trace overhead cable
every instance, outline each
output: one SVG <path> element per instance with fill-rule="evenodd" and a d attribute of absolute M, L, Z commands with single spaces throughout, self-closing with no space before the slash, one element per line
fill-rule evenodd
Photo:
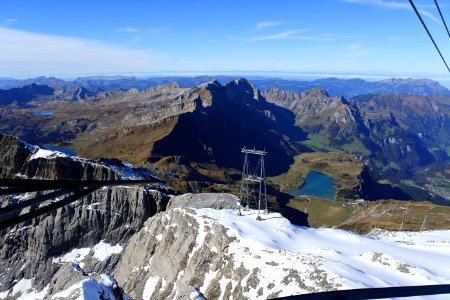
<path fill-rule="evenodd" d="M 433 38 L 431 34 L 421 16 L 419 12 L 413 2 L 413 0 L 409 0 L 410 3 L 415 12 L 422 24 L 427 33 L 434 45 L 439 54 L 447 69 L 450 73 L 450 69 L 445 60 L 441 52 Z"/>
<path fill-rule="evenodd" d="M 444 18 L 441 11 L 438 3 L 437 0 L 434 0 L 434 1 L 439 13 L 445 27 L 448 35 L 450 38 L 450 33 Z"/>

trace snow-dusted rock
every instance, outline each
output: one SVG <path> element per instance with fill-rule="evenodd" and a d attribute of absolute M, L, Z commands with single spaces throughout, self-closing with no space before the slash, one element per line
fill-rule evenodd
<path fill-rule="evenodd" d="M 238 209 L 238 204 L 239 198 L 230 194 L 224 193 L 204 193 L 196 194 L 189 193 L 173 197 L 172 197 L 168 204 L 167 209 L 180 208 L 203 208 L 226 209 Z"/>
<path fill-rule="evenodd" d="M 124 246 L 130 237 L 139 230 L 148 218 L 158 212 L 165 210 L 168 199 L 164 194 L 152 188 L 141 186 L 117 186 L 100 189 L 67 206 L 24 223 L 0 231 L 0 298 L 16 299 L 20 297 L 19 289 L 23 294 L 42 293 L 42 297 L 46 296 L 49 283 L 56 280 L 61 283 L 56 287 L 51 286 L 47 294 L 52 295 L 65 287 L 66 283 L 78 283 L 72 281 L 76 273 L 71 266 L 75 262 L 88 273 L 100 274 L 111 269 L 117 261 Z M 147 170 L 135 169 L 130 165 L 111 160 L 95 161 L 69 156 L 55 151 L 45 150 L 26 143 L 14 137 L 0 134 L 0 176 L 4 178 L 23 177 L 45 179 L 81 179 L 86 180 L 145 179 L 153 175 Z M 21 195 L 0 197 L 0 207 L 32 198 L 35 193 Z M 21 213 L 29 212 L 27 207 Z"/>
<path fill-rule="evenodd" d="M 314 292 L 342 289 L 446 283 L 450 283 L 450 239 L 448 231 L 415 232 L 393 232 L 370 236 L 364 236 L 337 229 L 316 229 L 294 226 L 278 213 L 263 215 L 263 221 L 256 221 L 256 211 L 251 211 L 237 217 L 237 211 L 226 209 L 221 210 L 209 209 L 175 208 L 156 215 L 147 221 L 142 229 L 132 237 L 123 252 L 114 274 L 131 296 L 137 299 L 190 299 L 183 292 L 191 286 L 197 289 L 208 299 L 262 299 Z"/>

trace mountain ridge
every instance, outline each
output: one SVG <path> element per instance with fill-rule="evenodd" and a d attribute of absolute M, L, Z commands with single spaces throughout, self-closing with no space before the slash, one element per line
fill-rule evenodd
<path fill-rule="evenodd" d="M 360 78 L 344 79 L 334 77 L 311 80 L 300 80 L 264 77 L 251 77 L 252 81 L 258 89 L 264 91 L 273 87 L 277 87 L 282 89 L 303 92 L 313 88 L 325 88 L 333 96 L 342 96 L 349 98 L 362 94 L 375 93 L 383 92 L 388 93 L 403 92 L 422 95 L 441 94 L 450 95 L 450 91 L 438 82 L 425 78 L 421 79 L 411 78 L 391 78 L 378 81 L 366 81 Z M 0 89 L 7 89 L 21 87 L 28 84 L 35 83 L 43 85 L 47 85 L 57 90 L 68 91 L 83 87 L 94 93 L 114 89 L 128 90 L 134 88 L 140 90 L 144 90 L 156 85 L 165 84 L 176 81 L 183 87 L 194 87 L 208 81 L 219 80 L 222 84 L 234 80 L 237 76 L 223 76 L 225 75 L 211 76 L 207 75 L 194 77 L 173 76 L 161 77 L 140 78 L 124 76 L 100 76 L 80 77 L 72 81 L 63 80 L 52 77 L 39 77 L 22 80 L 12 79 L 0 79 Z"/>

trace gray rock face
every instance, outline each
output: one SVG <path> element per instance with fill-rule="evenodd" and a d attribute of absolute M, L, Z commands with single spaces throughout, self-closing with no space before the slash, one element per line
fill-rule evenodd
<path fill-rule="evenodd" d="M 55 263 L 54 258 L 65 254 L 76 248 L 90 248 L 102 241 L 111 245 L 124 245 L 133 234 L 139 231 L 147 219 L 157 213 L 165 210 L 168 200 L 166 196 L 157 190 L 142 186 L 102 188 L 67 206 L 27 222 L 0 231 L 0 293 L 9 290 L 21 279 L 33 279 L 33 288 L 39 291 L 62 276 L 59 271 L 61 264 Z M 110 180 L 119 179 L 124 175 L 119 171 L 118 161 L 113 165 L 66 156 L 32 157 L 38 149 L 12 136 L 0 135 L 0 173 L 3 178 L 13 178 L 19 174 L 31 178 L 54 179 L 81 179 Z M 117 261 L 117 257 L 109 256 L 104 261 L 94 260 L 85 267 L 86 272 L 100 273 L 111 269 Z M 16 195 L 0 198 L 0 207 L 33 197 L 36 193 L 25 195 Z M 20 297 L 19 293 L 11 297 L 14 298 Z M 28 207 L 20 213 L 28 212 Z M 56 293 L 59 288 L 54 288 Z"/>
<path fill-rule="evenodd" d="M 240 299 L 273 298 L 286 293 L 285 289 L 295 293 L 336 289 L 327 277 L 326 273 L 321 268 L 320 258 L 292 256 L 286 253 L 265 249 L 261 251 L 255 251 L 226 227 L 214 219 L 204 215 L 200 211 L 187 208 L 172 208 L 167 211 L 157 214 L 148 220 L 140 231 L 131 238 L 120 259 L 113 274 L 116 279 L 121 282 L 125 291 L 135 299 L 177 299 L 181 300 L 192 299 L 188 292 L 193 287 L 203 294 L 206 299 Z M 193 202 L 190 194 L 185 196 L 186 203 Z M 294 260 L 302 265 L 302 269 L 292 265 Z M 180 202 L 184 197 L 178 197 Z"/>
<path fill-rule="evenodd" d="M 105 165 L 96 162 L 78 158 L 74 158 L 69 156 L 54 156 L 50 159 L 43 157 L 32 158 L 32 155 L 39 150 L 37 147 L 26 143 L 13 136 L 0 134 L 0 174 L 1 178 L 8 178 L 21 177 L 47 179 L 71 179 L 94 180 L 116 180 L 120 177 L 110 168 Z"/>
<path fill-rule="evenodd" d="M 34 284 L 39 290 L 43 288 L 49 283 L 60 266 L 51 262 L 53 258 L 64 254 L 75 248 L 91 247 L 103 240 L 112 245 L 119 244 L 125 244 L 130 237 L 141 228 L 145 220 L 165 208 L 165 201 L 160 192 L 148 190 L 142 187 L 116 187 L 101 189 L 71 205 L 66 206 L 54 212 L 2 232 L 0 254 L 0 259 L 2 263 L 0 267 L 2 290 L 8 290 L 13 284 L 15 279 L 28 278 L 35 278 Z M 87 272 L 102 272 L 109 264 L 86 269 Z"/>
<path fill-rule="evenodd" d="M 213 224 L 206 235 L 204 243 L 198 244 L 196 240 L 201 229 L 195 217 L 187 214 L 181 210 L 172 210 L 157 215 L 146 222 L 143 229 L 130 240 L 129 244 L 123 254 L 114 275 L 119 282 L 123 282 L 123 288 L 133 297 L 137 299 L 187 299 L 183 293 L 178 294 L 177 290 L 185 290 L 190 286 L 201 287 L 206 275 L 210 269 L 221 274 L 226 273 L 233 274 L 233 263 L 227 251 L 231 238 L 227 235 L 224 227 Z M 216 289 L 205 293 L 206 299 L 217 299 L 220 295 Z M 135 271 L 130 273 L 130 266 L 133 266 Z M 245 275 L 245 271 L 235 276 Z"/>
<path fill-rule="evenodd" d="M 217 194 L 215 193 L 211 193 L 193 194 L 189 193 L 185 194 L 171 198 L 168 205 L 168 209 L 181 208 L 203 208 L 226 209 L 238 209 L 237 201 L 239 201 L 238 197 L 229 194 L 221 193 Z"/>

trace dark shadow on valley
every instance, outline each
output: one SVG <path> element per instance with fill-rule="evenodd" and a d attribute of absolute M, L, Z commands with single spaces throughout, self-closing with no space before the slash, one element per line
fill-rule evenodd
<path fill-rule="evenodd" d="M 308 214 L 301 211 L 288 206 L 289 201 L 295 196 L 278 191 L 273 187 L 269 185 L 267 188 L 267 194 L 275 197 L 277 201 L 278 208 L 278 212 L 279 212 L 294 225 L 301 226 L 310 227 L 308 220 Z M 269 205 L 269 211 L 271 208 Z"/>

